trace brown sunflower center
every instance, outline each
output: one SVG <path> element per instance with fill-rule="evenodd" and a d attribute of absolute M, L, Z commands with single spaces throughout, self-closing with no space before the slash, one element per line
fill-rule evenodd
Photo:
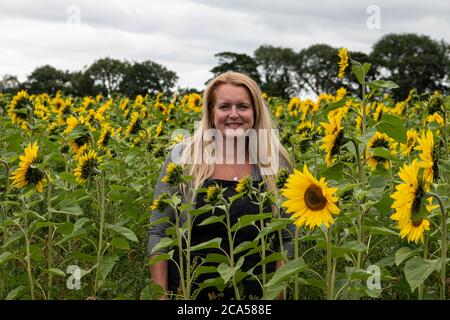
<path fill-rule="evenodd" d="M 318 211 L 323 209 L 326 205 L 327 204 L 327 200 L 324 196 L 322 190 L 319 186 L 312 184 L 312 185 L 308 187 L 305 193 L 305 197 L 304 197 L 306 205 L 308 208 L 314 211 Z"/>
<path fill-rule="evenodd" d="M 38 168 L 30 167 L 27 171 L 25 176 L 25 180 L 29 183 L 33 184 L 37 184 L 38 182 L 42 181 L 45 175 L 43 171 Z"/>

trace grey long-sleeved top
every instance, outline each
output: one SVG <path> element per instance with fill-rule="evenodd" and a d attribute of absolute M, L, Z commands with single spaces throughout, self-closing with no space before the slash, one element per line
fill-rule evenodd
<path fill-rule="evenodd" d="M 159 254 L 167 252 L 166 247 L 152 253 L 153 248 L 159 243 L 162 238 L 167 237 L 165 233 L 166 229 L 171 226 L 168 222 L 161 222 L 163 223 L 152 224 L 151 225 L 148 231 L 148 257 L 152 254 Z M 170 154 L 169 154 L 161 170 L 155 190 L 154 194 L 154 198 L 166 192 L 170 195 L 172 195 L 179 191 L 177 187 L 171 186 L 161 181 L 166 171 L 167 166 L 172 160 Z M 293 257 L 293 245 L 292 236 L 295 231 L 295 227 L 291 222 L 286 229 L 282 231 L 282 235 L 284 247 L 287 252 L 289 257 Z M 172 207 L 167 207 L 162 213 L 153 209 L 150 219 L 151 224 L 158 220 L 168 216 L 170 221 L 173 223 L 175 222 L 175 213 Z M 252 179 L 259 182 L 262 178 L 259 170 L 256 165 L 252 165 Z M 292 169 L 287 162 L 280 160 L 280 168 L 286 168 L 292 173 Z M 180 226 L 186 221 L 186 212 L 182 212 L 180 215 Z M 178 192 L 181 194 L 183 203 L 188 203 L 187 199 L 183 196 L 182 192 Z M 285 218 L 291 216 L 283 211 L 282 212 L 281 216 Z"/>

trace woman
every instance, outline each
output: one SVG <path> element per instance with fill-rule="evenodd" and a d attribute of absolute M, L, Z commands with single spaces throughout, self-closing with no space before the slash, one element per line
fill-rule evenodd
<path fill-rule="evenodd" d="M 204 194 L 191 192 L 201 187 L 217 185 L 224 189 L 224 198 L 235 196 L 238 180 L 250 176 L 255 187 L 263 180 L 265 189 L 276 193 L 275 180 L 280 168 L 286 168 L 292 171 L 288 154 L 284 147 L 280 145 L 269 111 L 263 100 L 261 91 L 255 82 L 245 75 L 234 72 L 226 72 L 211 80 L 204 93 L 201 125 L 196 131 L 193 137 L 175 147 L 163 166 L 155 192 L 155 198 L 165 192 L 173 194 L 179 190 L 184 202 L 195 201 L 197 209 L 205 204 Z M 218 216 L 225 213 L 218 209 L 196 217 L 193 225 L 191 241 L 193 245 L 219 237 L 222 238 L 221 247 L 225 250 L 230 249 L 225 230 L 219 223 L 206 226 L 199 226 L 200 222 L 213 214 Z M 164 291 L 175 291 L 179 284 L 178 270 L 172 262 L 162 261 L 150 266 L 151 277 L 154 282 L 161 285 Z M 162 182 L 167 166 L 170 162 L 181 163 L 184 174 L 193 177 L 189 186 L 179 189 Z M 260 209 L 249 197 L 241 197 L 232 204 L 230 210 L 231 226 L 246 214 L 258 214 Z M 148 252 L 150 256 L 165 252 L 164 250 L 152 251 L 161 238 L 166 237 L 165 231 L 169 227 L 168 223 L 152 224 L 149 230 Z M 258 234 L 257 229 L 251 225 L 236 233 L 235 247 L 245 241 L 252 241 Z M 261 297 L 261 289 L 257 282 L 245 279 L 243 297 L 257 296 Z M 245 257 L 242 270 L 247 271 L 261 261 L 260 254 L 253 254 Z M 169 208 L 162 212 L 152 211 L 151 223 L 167 216 L 174 222 L 174 211 Z M 289 224 L 289 229 L 282 232 L 284 247 L 288 249 L 288 254 L 292 254 L 291 236 L 293 225 Z M 208 288 L 201 291 L 199 298 L 210 298 L 218 292 Z M 207 254 L 217 252 L 213 250 L 205 250 L 201 252 L 193 252 L 192 262 L 195 257 L 205 258 Z M 273 271 L 281 265 L 278 261 L 276 267 L 273 263 L 267 265 L 267 272 Z M 234 298 L 233 292 L 229 290 L 221 293 L 226 298 Z M 181 214 L 180 226 L 186 221 L 186 215 Z M 275 210 L 270 206 L 266 206 L 264 212 Z M 199 283 L 206 278 L 203 276 L 196 280 Z M 254 272 L 259 273 L 261 268 L 256 268 Z"/>

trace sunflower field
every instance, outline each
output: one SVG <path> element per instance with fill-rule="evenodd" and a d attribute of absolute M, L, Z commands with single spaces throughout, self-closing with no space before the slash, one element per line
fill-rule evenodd
<path fill-rule="evenodd" d="M 450 98 L 439 92 L 421 94 L 413 90 L 404 101 L 394 101 L 388 92 L 398 87 L 394 82 L 381 80 L 365 82 L 371 64 L 349 60 L 342 48 L 339 77 L 355 76 L 361 85 L 361 94 L 350 95 L 344 87 L 333 93 L 323 93 L 315 99 L 292 98 L 288 101 L 263 95 L 280 131 L 280 140 L 290 153 L 295 169 L 293 173 L 281 171 L 277 178 L 277 192 L 259 192 L 247 178 L 238 184 L 239 196 L 250 196 L 262 206 L 269 200 L 277 208 L 292 214 L 289 219 L 262 212 L 241 219 L 234 225 L 215 216 L 203 224 L 225 223 L 231 240 L 234 232 L 248 225 L 256 226 L 260 233 L 254 241 L 230 248 L 230 252 L 209 257 L 210 261 L 221 262 L 218 270 L 211 270 L 199 261 L 189 261 L 190 251 L 219 247 L 221 238 L 182 249 L 188 270 L 180 269 L 181 291 L 170 299 L 193 299 L 197 295 L 190 286 L 200 274 L 216 272 L 216 277 L 199 286 L 233 287 L 237 299 L 250 298 L 240 295 L 240 280 L 253 276 L 252 270 L 243 272 L 240 267 L 247 254 L 260 253 L 263 272 L 258 279 L 266 299 L 275 299 L 281 292 L 286 299 L 447 299 L 450 282 L 448 263 L 450 188 L 449 122 Z M 201 119 L 202 97 L 197 94 L 167 96 L 107 97 L 79 97 L 43 94 L 33 95 L 21 90 L 14 95 L 0 94 L 0 299 L 158 299 L 163 293 L 149 278 L 149 265 L 162 260 L 174 259 L 173 252 L 190 226 L 175 225 L 171 233 L 158 246 L 169 251 L 150 260 L 147 256 L 147 235 L 152 210 L 171 206 L 178 212 L 187 209 L 192 218 L 216 206 L 227 208 L 236 198 L 224 199 L 222 190 L 213 187 L 206 190 L 208 201 L 204 208 L 196 208 L 191 204 L 181 204 L 179 195 L 161 195 L 154 200 L 154 188 L 170 147 L 186 138 L 181 134 L 172 133 L 181 128 L 193 133 L 195 121 Z M 294 257 L 288 257 L 285 251 L 276 252 L 268 245 L 270 233 L 283 231 L 289 223 L 295 223 Z M 171 165 L 165 178 L 168 183 L 179 184 L 188 180 L 175 165 Z M 274 261 L 283 261 L 281 268 L 272 273 L 265 273 L 264 265 Z M 242 256 L 237 262 L 233 257 L 239 252 Z"/>

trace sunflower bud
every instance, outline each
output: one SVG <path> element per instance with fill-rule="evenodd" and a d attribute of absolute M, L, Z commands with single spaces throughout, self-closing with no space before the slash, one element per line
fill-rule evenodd
<path fill-rule="evenodd" d="M 235 189 L 238 193 L 243 193 L 244 195 L 248 195 L 252 190 L 253 182 L 252 178 L 250 176 L 246 176 L 240 179 L 239 179 L 238 183 Z"/>
<path fill-rule="evenodd" d="M 177 165 L 172 162 L 171 162 L 167 165 L 166 174 L 162 179 L 162 182 L 166 183 L 172 186 L 178 185 L 182 180 L 182 167 L 179 165 Z"/>
<path fill-rule="evenodd" d="M 167 200 L 171 199 L 170 198 L 168 193 L 162 193 L 154 199 L 152 204 L 151 206 L 151 210 L 160 211 L 158 212 L 163 212 L 168 205 Z"/>
<path fill-rule="evenodd" d="M 205 198 L 205 202 L 210 204 L 213 205 L 217 204 L 220 200 L 223 192 L 223 189 L 216 185 L 212 185 L 207 188 L 207 193 Z"/>
<path fill-rule="evenodd" d="M 287 169 L 283 168 L 282 168 L 278 174 L 277 178 L 276 179 L 276 186 L 279 190 L 280 189 L 284 188 L 284 186 L 289 176 L 289 172 Z"/>
<path fill-rule="evenodd" d="M 437 112 L 441 112 L 442 113 L 444 109 L 445 97 L 438 91 L 436 91 L 429 99 L 427 106 L 427 110 L 429 115 L 432 115 Z"/>

